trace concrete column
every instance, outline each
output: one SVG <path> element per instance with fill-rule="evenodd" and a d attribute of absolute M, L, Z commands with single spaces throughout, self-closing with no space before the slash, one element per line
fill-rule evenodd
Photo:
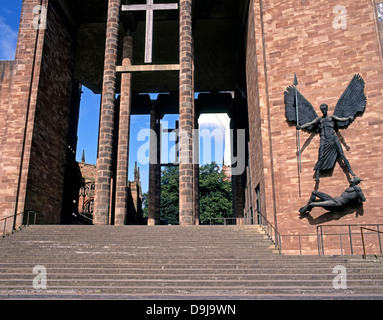
<path fill-rule="evenodd" d="M 95 225 L 106 225 L 109 223 L 110 211 L 111 180 L 112 174 L 113 140 L 115 105 L 116 69 L 118 50 L 118 38 L 121 0 L 109 0 L 108 9 L 105 55 L 104 62 L 104 70 L 102 96 L 99 137 L 99 144 L 97 164 L 94 222 Z"/>
<path fill-rule="evenodd" d="M 180 107 L 180 154 L 179 177 L 179 221 L 180 225 L 193 225 L 193 182 L 194 170 L 192 160 L 192 131 L 194 127 L 194 79 L 193 56 L 192 14 L 192 0 L 181 0 L 180 3 Z"/>
<path fill-rule="evenodd" d="M 158 183 L 159 176 L 158 173 L 160 166 L 158 156 L 160 151 L 159 148 L 159 126 L 157 122 L 157 118 L 158 118 L 155 106 L 153 103 L 150 114 L 150 127 L 151 131 L 150 140 L 150 153 L 149 176 L 149 197 L 148 220 L 148 225 L 160 225 L 160 217 L 159 190 L 160 186 Z"/>
<path fill-rule="evenodd" d="M 199 225 L 200 210 L 199 195 L 199 134 L 197 134 L 199 127 L 198 121 L 199 115 L 197 111 L 198 110 L 195 110 L 194 115 L 194 125 L 195 133 L 193 149 L 193 212 L 194 216 L 193 217 L 194 223 L 195 225 Z"/>
<path fill-rule="evenodd" d="M 131 105 L 131 73 L 123 73 L 121 77 L 120 114 L 119 119 L 119 129 L 118 146 L 117 165 L 116 188 L 115 219 L 115 225 L 124 225 L 126 221 L 128 213 L 128 181 L 129 159 L 129 149 L 130 127 Z M 124 37 L 123 52 L 123 66 L 130 66 L 131 64 L 133 53 L 133 40 L 132 36 L 128 35 Z"/>
<path fill-rule="evenodd" d="M 157 147 L 157 164 L 155 168 L 155 183 L 156 187 L 155 188 L 156 192 L 155 197 L 155 215 L 157 219 L 156 222 L 159 226 L 160 222 L 160 206 L 161 184 L 161 127 L 160 118 L 158 114 L 157 113 L 156 125 Z"/>
<path fill-rule="evenodd" d="M 244 173 L 240 174 L 232 175 L 232 183 L 233 205 L 233 215 L 236 219 L 236 225 L 244 225 L 244 192 L 243 177 Z M 231 139 L 232 152 L 233 152 L 232 156 L 237 157 L 238 146 L 237 133 L 237 129 L 241 129 L 241 122 L 243 115 L 241 115 L 242 111 L 242 106 L 235 100 L 236 105 L 235 110 L 237 111 L 232 113 L 231 124 L 231 129 L 233 129 L 233 135 L 231 135 L 232 141 Z M 231 163 L 233 164 L 235 159 L 232 159 Z"/>

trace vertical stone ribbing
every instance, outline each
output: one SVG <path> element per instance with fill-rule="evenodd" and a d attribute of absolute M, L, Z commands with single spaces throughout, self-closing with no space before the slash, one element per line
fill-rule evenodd
<path fill-rule="evenodd" d="M 193 225 L 193 180 L 192 147 L 192 132 L 194 128 L 194 81 L 193 58 L 193 45 L 192 22 L 192 0 L 181 0 L 180 3 L 180 104 L 179 108 L 180 118 L 180 155 L 179 178 L 179 221 L 180 225 Z"/>
<path fill-rule="evenodd" d="M 245 157 L 245 154 L 240 154 L 238 143 L 238 131 L 242 126 L 241 122 L 242 122 L 244 116 L 243 113 L 243 107 L 236 98 L 235 104 L 235 108 L 236 112 L 233 112 L 230 125 L 232 130 L 233 134 L 231 134 L 232 158 L 231 162 L 232 164 L 232 183 L 233 205 L 233 215 L 236 219 L 236 224 L 241 226 L 244 222 L 244 198 L 243 181 L 243 177 L 244 173 L 238 172 L 238 169 L 234 170 L 233 165 L 236 161 L 236 167 L 239 165 L 239 157 Z"/>
<path fill-rule="evenodd" d="M 158 114 L 157 115 L 156 123 L 157 151 L 156 155 L 157 157 L 157 164 L 155 168 L 155 178 L 156 176 L 155 185 L 156 190 L 155 199 L 155 215 L 157 224 L 160 224 L 160 210 L 161 182 L 161 127 L 160 118 Z"/>
<path fill-rule="evenodd" d="M 33 22 L 36 16 L 33 12 L 34 7 L 41 5 L 48 9 L 48 2 L 39 0 L 23 1 L 15 60 L 11 62 L 0 61 L 2 67 L 6 63 L 12 65 L 4 78 L 4 73 L 0 78 L 0 121 L 2 125 L 0 132 L 0 201 L 1 205 L 0 218 L 8 217 L 25 211 L 31 153 L 38 93 L 39 80 L 45 35 L 45 29 L 36 30 L 33 26 Z M 5 231 L 11 231 L 11 228 L 16 229 L 22 225 L 22 215 L 18 215 L 14 221 L 8 220 L 7 224 L 10 229 Z"/>
<path fill-rule="evenodd" d="M 121 0 L 109 0 L 108 11 L 106 39 L 103 82 L 102 97 L 101 112 L 99 136 L 99 146 L 97 163 L 96 184 L 95 205 L 94 224 L 99 225 L 106 225 L 109 223 L 112 168 L 113 146 L 113 135 L 115 108 L 116 68 L 118 49 L 118 40 L 119 24 Z"/>
<path fill-rule="evenodd" d="M 159 191 L 160 187 L 159 180 L 160 176 L 158 173 L 160 167 L 159 160 L 159 130 L 159 126 L 157 123 L 157 114 L 155 104 L 153 104 L 150 114 L 150 127 L 151 131 L 150 138 L 150 153 L 149 176 L 149 197 L 148 220 L 148 225 L 160 225 L 160 218 Z"/>
<path fill-rule="evenodd" d="M 119 120 L 118 156 L 117 163 L 116 194 L 115 225 L 124 225 L 128 214 L 128 181 L 129 159 L 129 140 L 131 108 L 131 73 L 123 73 L 121 77 L 120 113 Z M 124 37 L 123 52 L 123 66 L 127 66 L 131 65 L 133 53 L 133 39 L 130 35 Z"/>
<path fill-rule="evenodd" d="M 198 121 L 199 115 L 197 111 L 198 110 L 195 110 L 194 115 L 194 128 L 195 130 L 193 143 L 194 141 L 193 150 L 193 175 L 194 173 L 193 180 L 193 211 L 194 215 L 193 219 L 195 225 L 199 225 L 200 210 L 199 197 L 199 133 L 198 135 L 199 130 L 199 126 Z"/>

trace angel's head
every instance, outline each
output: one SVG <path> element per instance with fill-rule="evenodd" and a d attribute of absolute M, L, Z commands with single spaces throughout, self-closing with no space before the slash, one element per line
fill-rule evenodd
<path fill-rule="evenodd" d="M 326 104 L 322 104 L 320 107 L 321 110 L 324 116 L 327 114 L 328 110 L 328 105 Z"/>

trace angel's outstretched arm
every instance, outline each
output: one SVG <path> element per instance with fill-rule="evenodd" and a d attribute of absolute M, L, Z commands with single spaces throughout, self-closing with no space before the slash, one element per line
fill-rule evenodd
<path fill-rule="evenodd" d="M 334 115 L 330 116 L 335 120 L 343 122 L 346 121 L 353 121 L 354 119 L 354 117 L 353 116 L 341 118 Z"/>
<path fill-rule="evenodd" d="M 296 127 L 299 129 L 304 129 L 310 126 L 314 125 L 320 121 L 321 117 L 318 117 L 316 118 L 312 121 L 305 124 L 301 126 L 299 125 Z"/>

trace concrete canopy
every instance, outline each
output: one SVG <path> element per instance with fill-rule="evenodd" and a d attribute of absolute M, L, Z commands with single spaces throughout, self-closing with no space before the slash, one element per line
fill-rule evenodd
<path fill-rule="evenodd" d="M 195 92 L 218 91 L 234 91 L 241 83 L 243 76 L 245 37 L 246 20 L 249 0 L 195 0 L 193 7 L 193 23 L 195 51 Z M 101 93 L 103 70 L 107 9 L 107 1 L 103 0 L 55 0 L 60 6 L 77 37 L 75 79 L 96 93 Z M 177 9 L 167 11 L 154 11 L 153 64 L 179 64 L 179 19 Z M 134 73 L 132 87 L 133 93 L 172 92 L 177 92 L 179 85 L 178 72 L 150 72 Z M 127 32 L 131 32 L 134 38 L 134 50 L 133 65 L 144 65 L 145 17 L 146 12 L 121 12 L 120 40 Z M 126 0 L 122 4 L 144 4 L 147 0 Z M 155 3 L 174 3 L 176 0 L 155 0 Z M 119 61 L 121 65 L 122 45 L 120 45 L 119 54 Z M 118 78 L 117 89 L 118 94 L 120 89 Z"/>

